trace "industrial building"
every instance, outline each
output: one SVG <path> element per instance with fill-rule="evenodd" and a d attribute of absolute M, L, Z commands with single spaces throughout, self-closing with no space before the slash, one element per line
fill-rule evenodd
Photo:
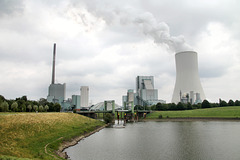
<path fill-rule="evenodd" d="M 136 92 L 137 104 L 139 105 L 146 106 L 150 106 L 156 104 L 160 102 L 161 103 L 166 103 L 166 101 L 160 100 L 158 100 L 158 90 L 156 89 L 154 89 L 154 77 L 152 76 L 137 76 L 136 79 Z"/>
<path fill-rule="evenodd" d="M 66 85 L 65 83 L 61 84 L 60 83 L 56 84 L 55 83 L 55 67 L 56 51 L 56 43 L 54 43 L 53 50 L 53 58 L 52 75 L 52 82 L 49 87 L 48 89 L 48 93 L 47 100 L 48 102 L 59 103 L 59 104 L 63 103 L 66 99 Z"/>
<path fill-rule="evenodd" d="M 81 98 L 81 96 L 79 95 L 72 95 L 72 97 L 71 104 L 72 108 L 76 109 L 80 109 L 81 105 L 80 106 L 81 102 L 80 104 Z"/>
<path fill-rule="evenodd" d="M 196 103 L 200 103 L 205 99 L 205 95 L 200 81 L 198 69 L 198 61 L 197 52 L 191 51 L 183 51 L 185 52 L 180 52 L 175 54 L 176 70 L 176 79 L 175 86 L 172 98 L 172 102 L 176 104 L 179 102 L 187 103 L 189 102 L 193 104 Z"/>
<path fill-rule="evenodd" d="M 130 104 L 132 101 L 134 105 L 149 106 L 154 105 L 158 103 L 166 103 L 166 101 L 158 99 L 158 90 L 156 89 L 154 89 L 154 77 L 152 76 L 137 76 L 136 79 L 136 93 L 134 93 L 134 91 L 132 89 L 128 90 L 127 95 L 122 96 L 122 102 L 124 107 L 125 105 L 126 104 Z"/>
<path fill-rule="evenodd" d="M 62 110 L 80 109 L 84 108 L 88 108 L 89 102 L 89 87 L 87 86 L 81 86 L 80 90 L 81 94 L 82 95 L 72 95 L 72 98 L 68 98 L 66 101 L 66 83 L 61 84 L 59 83 L 56 84 L 55 81 L 55 70 L 56 52 L 56 43 L 54 43 L 53 48 L 53 56 L 52 75 L 52 81 L 48 89 L 48 93 L 47 100 L 49 102 L 58 103 L 62 106 Z"/>
<path fill-rule="evenodd" d="M 81 108 L 85 108 L 89 107 L 89 87 L 87 86 L 81 86 L 80 90 L 81 92 L 81 97 L 80 104 Z"/>

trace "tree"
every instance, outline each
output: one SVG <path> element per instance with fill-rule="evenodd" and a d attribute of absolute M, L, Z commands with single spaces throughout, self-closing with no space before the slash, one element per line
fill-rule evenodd
<path fill-rule="evenodd" d="M 42 112 L 43 110 L 44 109 L 42 105 L 40 105 L 39 108 L 39 112 Z"/>
<path fill-rule="evenodd" d="M 204 100 L 201 105 L 202 108 L 211 108 L 211 104 L 206 100 Z"/>
<path fill-rule="evenodd" d="M 44 106 L 46 113 L 49 108 L 48 105 L 44 105 L 46 106 L 45 107 Z"/>
<path fill-rule="evenodd" d="M 113 119 L 113 115 L 111 113 L 107 113 L 104 117 L 104 120 L 106 124 L 111 123 L 112 123 Z"/>
<path fill-rule="evenodd" d="M 156 110 L 156 105 L 152 105 L 151 108 L 151 110 Z"/>
<path fill-rule="evenodd" d="M 137 105 L 133 108 L 136 110 L 144 110 L 144 107 L 140 105 Z"/>
<path fill-rule="evenodd" d="M 178 109 L 176 110 L 184 110 L 185 108 L 183 103 L 180 102 L 178 103 L 176 108 Z"/>
<path fill-rule="evenodd" d="M 192 107 L 194 109 L 200 109 L 201 107 L 201 103 L 197 103 L 199 104 L 193 104 Z"/>
<path fill-rule="evenodd" d="M 27 96 L 22 96 L 21 99 L 22 100 L 26 102 L 27 102 Z"/>
<path fill-rule="evenodd" d="M 43 98 L 40 98 L 39 101 L 39 105 L 42 105 L 43 106 L 47 104 L 47 102 L 48 104 L 47 99 Z"/>
<path fill-rule="evenodd" d="M 35 105 L 34 104 L 33 109 L 35 112 L 38 111 L 38 107 L 39 106 Z"/>
<path fill-rule="evenodd" d="M 176 110 L 177 108 L 175 103 L 172 103 L 168 104 L 169 111 L 170 110 Z"/>
<path fill-rule="evenodd" d="M 156 110 L 160 111 L 167 110 L 167 106 L 161 103 L 157 103 L 156 108 Z"/>
<path fill-rule="evenodd" d="M 1 104 L 2 106 L 4 112 L 10 111 L 9 110 L 9 104 L 5 101 Z"/>
<path fill-rule="evenodd" d="M 240 101 L 238 100 L 235 101 L 235 106 L 240 106 Z"/>
<path fill-rule="evenodd" d="M 4 96 L 0 95 L 0 103 L 5 101 L 5 100 Z"/>
<path fill-rule="evenodd" d="M 26 112 L 26 105 L 24 104 L 22 104 L 21 107 L 20 107 L 22 112 Z"/>
<path fill-rule="evenodd" d="M 187 106 L 187 110 L 191 110 L 192 108 L 191 102 L 190 104 L 188 101 Z"/>
<path fill-rule="evenodd" d="M 32 107 L 30 103 L 27 107 L 27 108 L 29 111 L 30 113 L 32 109 Z"/>
<path fill-rule="evenodd" d="M 220 104 L 219 102 L 220 107 L 227 106 L 228 106 L 228 103 L 225 101 L 220 99 Z"/>
<path fill-rule="evenodd" d="M 57 103 L 55 103 L 53 107 L 55 112 L 60 112 L 61 110 L 61 105 Z"/>
<path fill-rule="evenodd" d="M 234 106 L 235 104 L 233 100 L 231 98 L 228 102 L 228 106 Z"/>
<path fill-rule="evenodd" d="M 18 103 L 17 102 L 13 102 L 11 106 L 11 110 L 15 112 L 17 111 L 18 107 Z"/>
<path fill-rule="evenodd" d="M 3 108 L 0 102 L 0 112 L 3 112 Z"/>

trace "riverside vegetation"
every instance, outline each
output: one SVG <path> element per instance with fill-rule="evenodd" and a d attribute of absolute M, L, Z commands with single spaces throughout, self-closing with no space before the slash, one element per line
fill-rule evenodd
<path fill-rule="evenodd" d="M 103 122 L 88 118 L 77 114 L 71 113 L 39 113 L 5 114 L 1 113 L 0 116 L 0 138 L 1 136 L 0 145 L 0 159 L 15 159 L 19 158 L 40 159 L 62 159 L 56 155 L 55 152 L 63 141 L 69 141 L 73 138 L 90 132 L 101 126 L 105 125 Z"/>
<path fill-rule="evenodd" d="M 240 106 L 229 106 L 227 107 L 218 107 L 214 108 L 196 109 L 192 110 L 174 111 L 156 111 L 151 113 L 147 115 L 147 119 L 172 118 L 240 118 Z"/>

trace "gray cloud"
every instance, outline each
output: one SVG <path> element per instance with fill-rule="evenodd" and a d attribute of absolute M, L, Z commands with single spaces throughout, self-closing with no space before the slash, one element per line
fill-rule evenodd
<path fill-rule="evenodd" d="M 9 15 L 11 15 L 23 12 L 24 8 L 23 1 L 19 0 L 1 0 L 0 3 L 0 16 Z"/>
<path fill-rule="evenodd" d="M 0 46 L 1 66 L 0 71 L 1 75 L 0 86 L 1 93 L 8 98 L 15 98 L 27 94 L 29 98 L 37 99 L 47 96 L 47 89 L 51 78 L 52 48 L 53 43 L 57 42 L 57 63 L 56 78 L 59 83 L 67 83 L 67 94 L 69 98 L 73 94 L 79 94 L 80 85 L 88 85 L 90 89 L 90 96 L 94 103 L 108 99 L 115 99 L 121 104 L 121 96 L 130 88 L 135 89 L 135 77 L 139 75 L 155 75 L 155 85 L 159 90 L 160 98 L 170 101 L 175 79 L 175 68 L 173 48 L 180 48 L 181 44 L 190 44 L 199 54 L 199 69 L 206 95 L 212 100 L 217 100 L 220 95 L 214 91 L 212 86 L 226 90 L 223 85 L 227 79 L 237 86 L 238 82 L 234 82 L 240 77 L 234 74 L 240 60 L 239 47 L 239 33 L 240 22 L 238 17 L 240 8 L 239 1 L 193 1 L 186 0 L 182 1 L 168 0 L 159 1 L 155 0 L 146 1 L 142 0 L 126 1 L 88 0 L 76 1 L 72 0 L 66 1 L 1 1 L 0 8 Z M 238 92 L 226 95 L 222 93 L 223 98 Z M 23 89 L 23 84 L 30 84 Z"/>

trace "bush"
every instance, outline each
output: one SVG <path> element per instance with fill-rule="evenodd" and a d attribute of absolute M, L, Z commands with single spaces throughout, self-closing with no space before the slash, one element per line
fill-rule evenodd
<path fill-rule="evenodd" d="M 211 108 L 211 104 L 206 100 L 205 99 L 202 103 L 201 107 L 204 108 Z"/>
<path fill-rule="evenodd" d="M 164 117 L 161 115 L 159 115 L 158 118 L 161 119 Z"/>
<path fill-rule="evenodd" d="M 112 114 L 108 113 L 104 116 L 104 120 L 106 124 L 111 123 L 112 123 L 113 119 L 113 118 Z"/>
<path fill-rule="evenodd" d="M 220 107 L 228 106 L 228 103 L 225 101 L 220 99 L 220 104 L 219 102 Z"/>
<path fill-rule="evenodd" d="M 235 105 L 234 101 L 230 99 L 228 103 L 228 106 L 234 106 Z"/>

